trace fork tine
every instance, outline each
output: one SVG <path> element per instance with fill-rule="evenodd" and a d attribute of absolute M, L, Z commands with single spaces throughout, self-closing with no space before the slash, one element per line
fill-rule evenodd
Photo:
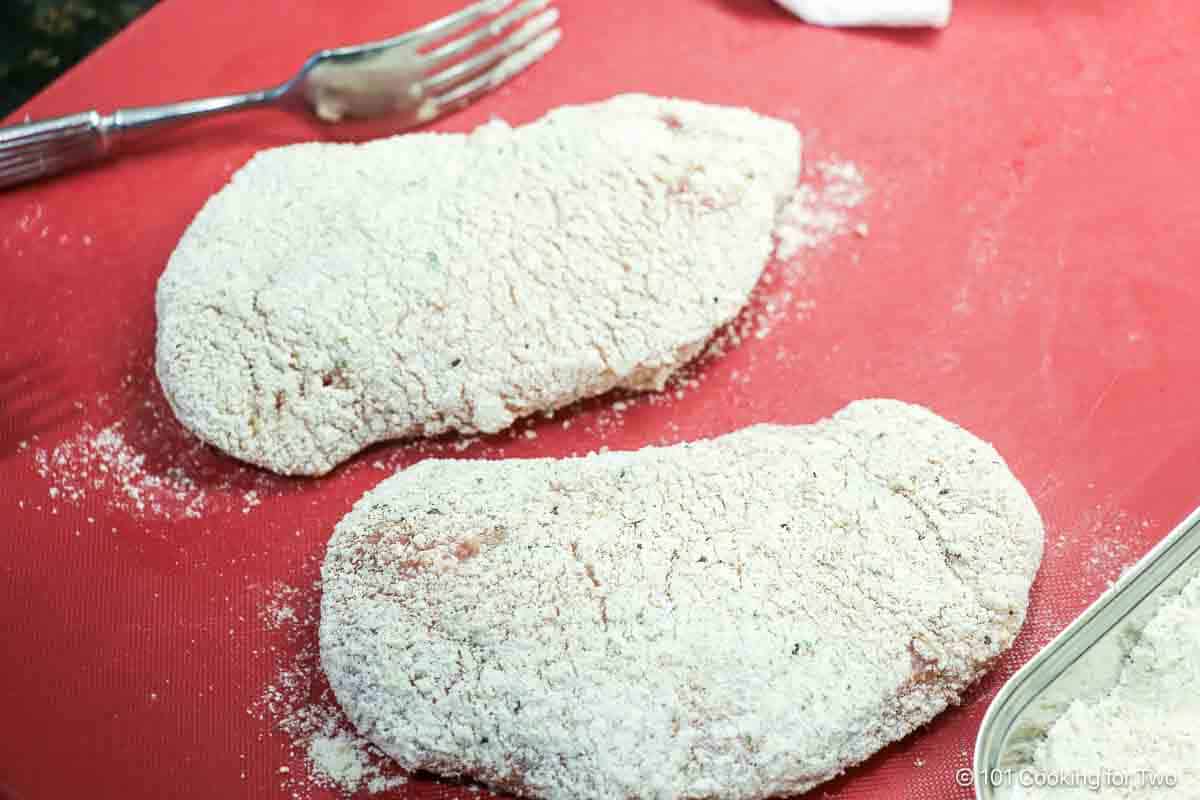
<path fill-rule="evenodd" d="M 528 17 L 549 5 L 552 0 L 527 0 L 516 7 L 497 17 L 478 30 L 450 42 L 424 55 L 427 66 L 433 67 L 458 54 L 468 52 L 478 45 L 503 33 L 515 23 Z"/>
<path fill-rule="evenodd" d="M 468 82 L 459 84 L 454 88 L 432 99 L 434 117 L 468 104 L 514 77 L 542 58 L 557 44 L 561 37 L 561 29 L 555 28 L 543 33 L 523 48 L 501 60 L 499 64 L 482 75 Z"/>
<path fill-rule="evenodd" d="M 468 83 L 485 71 L 498 65 L 521 50 L 550 29 L 558 19 L 559 13 L 557 9 L 551 8 L 533 18 L 512 34 L 495 46 L 470 58 L 464 60 L 422 81 L 421 86 L 421 94 L 429 94 L 439 91 L 450 92 Z"/>
<path fill-rule="evenodd" d="M 385 40 L 373 42 L 368 45 L 372 50 L 389 48 L 399 44 L 405 44 L 418 47 L 436 38 L 447 36 L 487 16 L 499 12 L 513 0 L 479 0 L 471 5 L 415 29 Z M 358 51 L 361 46 L 353 46 L 332 51 L 336 53 L 341 50 Z"/>

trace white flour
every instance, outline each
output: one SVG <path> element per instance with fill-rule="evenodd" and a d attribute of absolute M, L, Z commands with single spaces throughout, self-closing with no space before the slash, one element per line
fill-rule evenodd
<path fill-rule="evenodd" d="M 46 483 L 45 494 L 19 500 L 17 509 L 57 515 L 63 507 L 101 509 L 137 520 L 173 521 L 203 519 L 225 514 L 251 514 L 270 498 L 302 491 L 304 485 L 235 461 L 202 442 L 179 425 L 152 376 L 152 359 L 137 352 L 130 354 L 130 370 L 115 391 L 74 402 L 75 410 L 86 420 L 67 428 L 67 434 L 52 444 L 44 444 L 43 434 L 17 443 L 17 450 Z M 474 437 L 444 440 L 416 440 L 388 450 L 372 462 L 349 465 L 344 474 L 368 467 L 392 472 L 427 454 L 459 453 L 478 442 Z M 477 448 L 480 455 L 497 454 L 497 444 Z M 88 526 L 97 524 L 96 516 L 86 517 Z"/>
<path fill-rule="evenodd" d="M 321 659 L 331 684 L 355 727 L 406 768 L 468 776 L 494 787 L 557 800 L 694 796 L 746 800 L 805 791 L 916 729 L 950 704 L 1018 634 L 1041 553 L 1043 529 L 1032 501 L 991 447 L 928 411 L 893 401 L 862 401 L 813 426 L 757 426 L 706 442 L 575 459 L 425 461 L 386 480 L 362 498 L 336 528 L 323 567 Z"/>
<path fill-rule="evenodd" d="M 48 500 L 33 507 L 56 515 L 60 506 L 99 507 L 143 520 L 176 520 L 199 519 L 222 513 L 250 513 L 268 497 L 298 490 L 291 482 L 226 458 L 179 426 L 151 376 L 149 359 L 132 354 L 132 370 L 122 380 L 117 392 L 98 395 L 89 402 L 75 401 L 75 410 L 96 422 L 84 421 L 57 443 L 43 446 L 38 435 L 18 448 L 29 453 L 36 473 L 46 481 Z"/>
<path fill-rule="evenodd" d="M 279 656 L 274 679 L 248 713 L 268 723 L 288 738 L 289 763 L 276 768 L 292 800 L 310 800 L 319 788 L 337 790 L 344 798 L 364 790 L 372 794 L 405 785 L 407 779 L 390 760 L 355 732 L 343 715 L 321 675 L 315 644 L 318 586 L 295 588 L 279 582 L 268 591 L 261 618 L 267 630 L 284 634 L 288 645 L 275 652 L 290 654 Z"/>
<path fill-rule="evenodd" d="M 244 460 L 287 474 L 322 474 L 371 443 L 394 438 L 501 431 L 519 418 L 619 388 L 660 390 L 673 372 L 699 354 L 713 332 L 737 316 L 771 256 L 776 213 L 799 177 L 800 139 L 794 126 L 741 109 L 625 94 L 595 105 L 558 108 L 538 121 L 514 130 L 498 120 L 467 134 L 413 134 L 356 145 L 309 143 L 259 152 L 198 214 L 174 252 L 157 288 L 157 371 L 179 420 L 203 439 Z"/>
<path fill-rule="evenodd" d="M 868 195 L 865 179 L 855 164 L 835 159 L 819 162 L 813 169 L 805 171 L 804 182 L 799 185 L 791 199 L 783 208 L 776 223 L 775 234 L 778 240 L 776 256 L 786 262 L 803 249 L 822 247 L 850 230 L 850 212 L 864 201 Z M 860 223 L 853 228 L 859 236 L 866 236 L 869 230 Z"/>
<path fill-rule="evenodd" d="M 85 423 L 79 433 L 49 450 L 38 448 L 34 455 L 38 475 L 52 483 L 49 493 L 51 499 L 79 505 L 92 493 L 103 497 L 112 505 L 147 517 L 170 518 L 199 518 L 206 509 L 207 495 L 181 467 L 171 467 L 160 473 L 146 468 L 146 454 L 131 447 L 125 438 L 122 423 L 117 422 L 99 430 Z"/>
<path fill-rule="evenodd" d="M 1035 755 L 1032 769 L 1045 775 L 1075 775 L 1098 784 L 1031 788 L 1011 787 L 1012 800 L 1123 800 L 1130 797 L 1151 800 L 1194 800 L 1200 796 L 1200 577 L 1195 577 L 1176 598 L 1164 603 L 1131 651 L 1117 686 L 1107 695 L 1093 703 L 1075 702 L 1051 727 Z M 1118 779 L 1106 779 L 1102 777 L 1106 771 Z"/>

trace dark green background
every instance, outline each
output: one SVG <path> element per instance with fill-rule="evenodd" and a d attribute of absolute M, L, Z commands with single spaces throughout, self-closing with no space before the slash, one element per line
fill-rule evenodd
<path fill-rule="evenodd" d="M 8 114 L 154 4 L 158 0 L 0 0 L 0 118 Z"/>

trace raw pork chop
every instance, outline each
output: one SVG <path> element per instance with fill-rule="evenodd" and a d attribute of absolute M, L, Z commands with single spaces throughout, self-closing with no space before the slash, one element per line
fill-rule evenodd
<path fill-rule="evenodd" d="M 1031 499 L 992 447 L 929 411 L 894 401 L 855 402 L 827 420 L 804 426 L 758 425 L 708 441 L 562 460 L 425 461 L 385 481 L 363 497 L 335 529 L 324 562 L 320 638 L 322 664 L 339 701 L 359 731 L 408 769 L 468 777 L 517 794 L 554 800 L 713 798 L 745 800 L 806 791 L 926 723 L 949 705 L 1011 645 L 1024 619 L 1030 586 L 1042 557 L 1043 526 Z"/>
<path fill-rule="evenodd" d="M 203 439 L 243 460 L 286 474 L 320 474 L 374 442 L 393 438 L 502 430 L 519 417 L 620 388 L 657 389 L 742 307 L 769 257 L 777 209 L 797 184 L 801 141 L 792 125 L 743 110 L 643 96 L 622 96 L 594 105 L 562 108 L 523 128 L 492 122 L 469 134 L 410 134 L 359 145 L 311 143 L 260 152 L 209 200 L 181 239 L 158 285 L 157 372 L 179 420 Z"/>

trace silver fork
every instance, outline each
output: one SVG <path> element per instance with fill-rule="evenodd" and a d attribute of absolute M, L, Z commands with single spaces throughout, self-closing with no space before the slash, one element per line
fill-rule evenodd
<path fill-rule="evenodd" d="M 398 131 L 416 127 L 477 99 L 540 59 L 559 41 L 558 12 L 547 0 L 480 0 L 456 12 L 389 39 L 359 45 L 319 51 L 310 56 L 292 79 L 271 88 L 247 93 L 120 110 L 106 116 L 94 111 L 0 128 L 0 189 L 55 174 L 115 153 L 120 142 L 135 131 L 219 113 L 280 104 L 305 107 L 321 119 L 334 123 L 348 117 L 395 116 Z M 484 24 L 436 47 L 430 46 L 479 22 Z"/>

